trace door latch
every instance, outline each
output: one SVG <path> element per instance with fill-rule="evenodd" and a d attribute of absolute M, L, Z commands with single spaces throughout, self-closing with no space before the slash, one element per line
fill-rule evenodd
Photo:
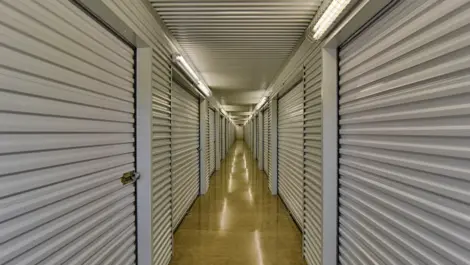
<path fill-rule="evenodd" d="M 120 179 L 120 180 L 123 185 L 127 185 L 135 183 L 138 179 L 139 179 L 140 175 L 139 173 L 134 171 L 130 171 L 123 174 L 123 175 Z"/>

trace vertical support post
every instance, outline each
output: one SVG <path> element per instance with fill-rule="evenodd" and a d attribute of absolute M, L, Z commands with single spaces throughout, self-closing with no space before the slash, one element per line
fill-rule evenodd
<path fill-rule="evenodd" d="M 206 157 L 205 155 L 207 151 L 206 140 L 207 142 L 206 135 L 206 125 L 207 119 L 208 103 L 206 99 L 201 99 L 199 108 L 200 114 L 200 123 L 199 146 L 200 168 L 200 194 L 202 195 L 206 193 L 208 188 L 208 185 L 206 177 Z"/>
<path fill-rule="evenodd" d="M 278 191 L 278 99 L 276 98 L 272 100 L 271 105 L 271 149 L 272 181 L 272 185 L 271 189 L 273 195 L 277 195 Z"/>
<path fill-rule="evenodd" d="M 221 121 L 220 114 L 219 112 L 215 112 L 215 124 L 216 128 L 215 132 L 216 142 L 216 170 L 220 170 L 221 158 L 221 149 L 220 151 L 221 145 Z"/>
<path fill-rule="evenodd" d="M 136 169 L 140 174 L 140 178 L 136 183 L 136 188 L 137 240 L 137 253 L 139 264 L 150 265 L 152 260 L 152 252 L 151 247 L 152 243 L 151 224 L 151 210 L 152 192 L 151 188 L 152 166 L 152 152 L 151 148 L 152 144 L 152 66 L 151 57 L 152 59 L 152 49 L 148 48 L 138 48 L 136 58 L 136 152 Z"/>
<path fill-rule="evenodd" d="M 323 153 L 322 157 L 323 167 L 323 189 L 322 194 L 323 208 L 323 265 L 337 265 L 338 239 L 337 235 L 338 229 L 338 61 L 336 48 L 323 48 L 322 51 L 322 101 L 322 117 L 323 125 L 322 132 L 323 140 L 322 149 Z"/>

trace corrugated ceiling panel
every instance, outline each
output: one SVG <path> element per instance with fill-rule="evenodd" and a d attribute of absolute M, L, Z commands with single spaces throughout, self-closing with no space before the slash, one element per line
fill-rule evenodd
<path fill-rule="evenodd" d="M 241 1 L 234 0 L 220 1 L 186 1 L 149 0 L 165 24 L 184 50 L 189 56 L 210 86 L 220 88 L 232 89 L 249 88 L 264 88 L 272 79 L 300 39 L 321 4 L 322 0 L 311 0 Z"/>

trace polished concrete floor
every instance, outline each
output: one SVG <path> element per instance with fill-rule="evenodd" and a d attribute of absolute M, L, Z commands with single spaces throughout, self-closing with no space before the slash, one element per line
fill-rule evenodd
<path fill-rule="evenodd" d="M 173 265 L 283 265 L 300 265 L 305 264 L 302 257 L 301 236 L 300 232 L 279 198 L 270 194 L 267 178 L 262 171 L 258 170 L 249 149 L 239 140 L 234 145 L 230 151 L 228 156 L 221 166 L 221 170 L 212 177 L 209 190 L 207 194 L 198 198 L 176 232 L 174 238 L 174 250 Z"/>

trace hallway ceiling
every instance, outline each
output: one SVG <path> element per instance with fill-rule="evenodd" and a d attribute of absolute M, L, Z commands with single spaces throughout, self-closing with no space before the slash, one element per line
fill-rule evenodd
<path fill-rule="evenodd" d="M 238 116 L 237 112 L 223 106 L 239 106 L 240 112 L 251 112 L 264 94 L 264 91 L 298 43 L 323 0 L 206 0 L 202 1 L 192 0 L 149 0 L 169 30 L 193 63 L 226 111 L 242 120 L 246 117 Z"/>

